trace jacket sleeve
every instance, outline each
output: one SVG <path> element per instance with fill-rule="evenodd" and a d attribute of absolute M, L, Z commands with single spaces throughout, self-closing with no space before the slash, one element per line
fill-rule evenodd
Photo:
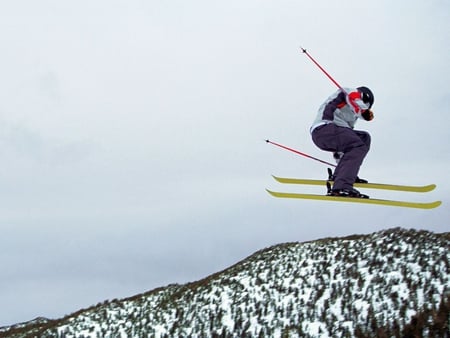
<path fill-rule="evenodd" d="M 338 108 L 340 108 L 342 104 L 345 104 L 346 100 L 345 96 L 346 96 L 344 92 L 341 91 L 335 98 L 327 103 L 324 109 L 322 118 L 325 120 L 330 120 L 331 122 L 334 118 L 334 111 Z"/>

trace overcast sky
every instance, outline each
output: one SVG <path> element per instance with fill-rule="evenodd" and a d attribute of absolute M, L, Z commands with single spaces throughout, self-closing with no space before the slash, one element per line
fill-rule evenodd
<path fill-rule="evenodd" d="M 194 281 L 221 270 L 266 247 L 280 243 L 372 232 L 398 226 L 442 232 L 450 231 L 450 146 L 449 137 L 450 115 L 450 2 L 443 0 L 397 2 L 389 0 L 366 1 L 170 0 L 121 0 L 43 1 L 21 0 L 0 2 L 0 327 L 42 316 L 55 319 L 102 301 L 135 295 L 167 284 Z M 267 138 L 331 162 L 331 155 L 314 147 L 308 130 L 322 101 L 337 89 L 299 49 L 304 46 L 342 86 L 369 86 L 375 94 L 373 122 L 359 121 L 356 127 L 372 134 L 372 146 L 359 175 L 373 182 L 409 184 L 437 183 L 437 190 L 426 194 L 364 191 L 373 197 L 424 201 L 443 200 L 441 208 L 426 211 L 378 206 L 276 199 L 266 194 L 265 189 L 325 193 L 325 188 L 289 187 L 276 183 L 270 176 L 326 178 L 326 166 L 264 143 Z"/>

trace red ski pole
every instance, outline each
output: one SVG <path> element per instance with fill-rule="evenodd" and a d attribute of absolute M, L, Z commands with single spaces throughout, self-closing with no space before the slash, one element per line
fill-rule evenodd
<path fill-rule="evenodd" d="M 293 152 L 297 154 L 314 160 L 333 167 L 335 167 L 337 166 L 333 164 L 323 160 L 317 158 L 307 154 L 294 149 L 271 141 L 267 139 L 266 142 L 278 147 L 282 148 L 289 151 Z"/>
<path fill-rule="evenodd" d="M 325 74 L 339 89 L 345 92 L 343 88 L 339 85 L 336 80 L 334 80 L 328 72 L 307 52 L 307 50 L 301 47 L 300 47 L 303 53 L 306 54 L 309 59 Z"/>

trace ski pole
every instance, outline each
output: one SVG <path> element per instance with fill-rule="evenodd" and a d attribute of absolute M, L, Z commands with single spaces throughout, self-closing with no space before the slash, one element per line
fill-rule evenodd
<path fill-rule="evenodd" d="M 343 88 L 338 84 L 336 80 L 334 80 L 328 72 L 307 52 L 307 50 L 301 47 L 300 47 L 302 51 L 325 75 L 341 90 L 345 92 Z"/>
<path fill-rule="evenodd" d="M 333 164 L 323 160 L 317 158 L 307 154 L 294 149 L 271 141 L 267 139 L 266 142 L 278 147 L 282 148 L 289 151 L 293 152 L 297 154 L 314 160 L 333 167 L 335 167 L 337 166 Z"/>

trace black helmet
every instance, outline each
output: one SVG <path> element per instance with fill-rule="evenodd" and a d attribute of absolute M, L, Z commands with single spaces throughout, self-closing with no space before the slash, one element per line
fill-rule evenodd
<path fill-rule="evenodd" d="M 357 88 L 357 90 L 362 94 L 362 98 L 363 102 L 369 105 L 369 108 L 371 108 L 374 102 L 374 96 L 371 90 L 368 88 L 364 86 L 362 86 Z"/>

